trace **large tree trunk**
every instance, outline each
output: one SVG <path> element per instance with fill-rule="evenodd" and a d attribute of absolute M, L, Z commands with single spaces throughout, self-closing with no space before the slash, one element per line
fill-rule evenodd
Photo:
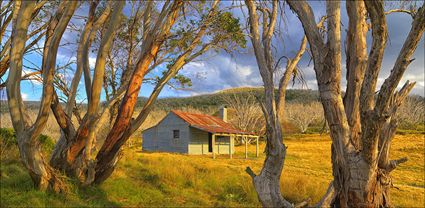
<path fill-rule="evenodd" d="M 280 188 L 280 179 L 284 164 L 284 160 L 286 155 L 286 150 L 285 146 L 281 143 L 272 144 L 270 143 L 273 139 L 277 141 L 281 140 L 282 135 L 268 135 L 268 141 L 266 149 L 266 158 L 264 162 L 263 167 L 259 175 L 254 174 L 251 169 L 247 168 L 248 175 L 249 173 L 253 179 L 254 186 L 257 193 L 259 199 L 263 207 L 292 207 L 293 205 L 283 198 Z"/>
<path fill-rule="evenodd" d="M 334 181 L 334 186 L 339 188 L 335 198 L 333 206 L 340 207 L 389 207 L 389 189 L 391 185 L 387 173 L 380 169 L 376 168 L 371 168 L 369 164 L 357 152 L 347 156 L 347 164 L 343 167 L 347 170 L 343 173 L 334 170 L 334 179 L 341 179 Z M 337 156 L 334 152 L 334 147 L 331 148 L 333 152 L 332 157 L 334 162 Z M 336 168 L 334 164 L 334 169 Z M 345 174 L 347 175 L 340 175 Z"/>
<path fill-rule="evenodd" d="M 70 168 L 68 168 L 72 165 L 67 162 L 67 151 L 69 148 L 69 146 L 75 138 L 77 133 L 72 122 L 71 118 L 67 115 L 65 111 L 60 104 L 58 97 L 55 92 L 51 106 L 52 111 L 61 130 L 61 137 L 57 142 L 52 152 L 50 160 L 50 164 L 53 168 L 69 173 Z"/>
<path fill-rule="evenodd" d="M 302 23 L 312 51 L 316 76 L 318 82 L 321 101 L 325 112 L 325 117 L 330 126 L 332 143 L 332 158 L 335 194 L 334 200 L 327 200 L 328 204 L 320 204 L 324 206 L 349 207 L 390 207 L 389 192 L 391 185 L 390 172 L 399 164 L 408 159 L 389 160 L 389 148 L 397 126 L 396 111 L 415 84 L 407 82 L 402 89 L 397 92 L 395 90 L 404 72 L 411 61 L 411 57 L 416 48 L 425 28 L 425 9 L 423 5 L 414 16 L 412 27 L 402 48 L 391 73 L 382 86 L 375 101 L 375 89 L 384 54 L 387 35 L 387 29 L 384 9 L 382 1 L 347 2 L 347 11 L 349 18 L 349 27 L 347 36 L 347 88 L 343 103 L 340 89 L 341 67 L 340 8 L 339 2 L 330 1 L 326 4 L 328 19 L 327 42 L 323 39 L 318 30 L 314 27 L 314 15 L 310 7 L 306 2 L 287 0 L 290 6 L 297 14 Z M 366 55 L 366 32 L 367 28 L 365 20 L 366 10 L 369 15 L 372 25 L 372 45 L 368 59 Z"/>
<path fill-rule="evenodd" d="M 18 145 L 21 157 L 21 160 L 27 169 L 36 187 L 42 190 L 51 190 L 57 192 L 66 191 L 66 187 L 63 182 L 58 173 L 46 163 L 42 154 L 38 138 L 42 130 L 45 126 L 49 115 L 49 105 L 53 96 L 53 81 L 58 47 L 62 36 L 77 6 L 77 2 L 62 2 L 60 8 L 66 7 L 66 10 L 60 10 L 50 21 L 51 36 L 49 38 L 49 44 L 45 45 L 45 53 L 43 57 L 43 93 L 40 110 L 34 124 L 30 125 L 30 119 L 26 112 L 20 91 L 20 84 L 22 71 L 23 57 L 27 35 L 29 25 L 31 21 L 31 14 L 35 7 L 35 1 L 23 1 L 19 9 L 19 13 L 17 18 L 14 22 L 12 30 L 12 46 L 10 50 L 10 68 L 7 86 L 8 102 L 13 125 L 16 132 Z"/>
<path fill-rule="evenodd" d="M 20 152 L 21 160 L 27 169 L 35 185 L 38 189 L 43 191 L 47 191 L 47 190 L 59 193 L 60 192 L 66 192 L 68 189 L 66 185 L 58 172 L 51 167 L 46 161 L 41 151 L 40 144 L 41 143 L 37 142 L 38 138 L 31 138 L 30 140 L 35 142 L 31 142 L 25 141 L 29 138 L 33 136 L 25 132 L 24 134 L 18 134 L 17 138 L 19 150 Z"/>

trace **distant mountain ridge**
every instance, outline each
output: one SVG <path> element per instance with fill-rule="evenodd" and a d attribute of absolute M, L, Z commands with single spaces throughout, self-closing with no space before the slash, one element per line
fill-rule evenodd
<path fill-rule="evenodd" d="M 155 109 L 159 109 L 168 111 L 174 109 L 180 109 L 184 107 L 200 109 L 217 108 L 227 103 L 222 99 L 229 96 L 242 96 L 253 95 L 260 98 L 264 97 L 264 88 L 260 87 L 240 87 L 238 88 L 231 88 L 218 91 L 212 93 L 193 96 L 187 97 L 170 97 L 160 98 L 156 101 L 155 105 Z M 315 101 L 319 101 L 319 94 L 317 90 L 303 89 L 288 89 L 286 95 L 286 101 L 288 102 L 309 103 Z M 39 101 L 25 101 L 26 109 L 38 110 L 40 103 Z M 8 105 L 6 100 L 0 100 L 0 113 L 8 113 Z M 141 108 L 146 101 L 148 97 L 139 97 L 137 103 L 136 107 Z M 421 99 L 425 100 L 425 98 L 417 95 L 412 95 L 412 97 L 418 97 Z M 82 108 L 86 108 L 88 106 L 84 103 L 80 105 Z"/>
<path fill-rule="evenodd" d="M 242 96 L 253 95 L 260 98 L 264 96 L 264 89 L 261 87 L 242 87 L 238 88 L 231 88 L 222 90 L 212 93 L 193 96 L 187 97 L 172 97 L 160 98 L 156 101 L 155 108 L 160 109 L 166 110 L 170 110 L 183 107 L 191 107 L 200 109 L 213 107 L 217 107 L 225 104 L 223 97 L 236 95 L 237 96 Z M 289 102 L 299 102 L 306 103 L 319 100 L 318 90 L 291 89 L 287 89 L 286 100 Z M 26 109 L 34 109 L 38 110 L 40 103 L 39 101 L 25 101 Z M 2 100 L 0 104 L 0 112 L 4 113 L 8 111 L 8 105 L 6 100 Z M 147 97 L 139 97 L 137 103 L 136 107 L 139 108 L 143 106 L 147 99 Z M 82 104 L 80 107 L 85 108 L 87 104 Z"/>
<path fill-rule="evenodd" d="M 171 110 L 177 108 L 185 107 L 200 108 L 204 108 L 217 107 L 225 104 L 224 97 L 231 96 L 245 96 L 252 95 L 260 98 L 264 96 L 264 88 L 260 87 L 243 87 L 239 88 L 231 88 L 223 90 L 218 91 L 213 93 L 193 96 L 187 97 L 173 97 L 161 98 L 156 101 L 155 107 L 160 109 L 167 110 Z M 315 101 L 319 101 L 319 95 L 317 90 L 290 89 L 287 90 L 286 98 L 287 102 L 296 102 L 307 103 Z M 148 97 L 139 97 L 138 102 L 136 107 L 142 107 L 146 101 Z"/>

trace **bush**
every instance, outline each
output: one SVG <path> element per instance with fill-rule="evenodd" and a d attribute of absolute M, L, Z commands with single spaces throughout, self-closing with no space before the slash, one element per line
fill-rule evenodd
<path fill-rule="evenodd" d="M 13 129 L 9 128 L 0 128 L 0 143 L 1 147 L 0 150 L 2 154 L 2 156 L 5 151 L 13 146 L 17 145 L 17 141 L 15 132 Z M 42 134 L 38 137 L 38 138 L 43 152 L 48 153 L 50 153 L 53 149 L 55 145 L 55 142 L 49 136 Z"/>
<path fill-rule="evenodd" d="M 0 138 L 2 146 L 4 144 L 9 145 L 13 144 L 17 144 L 16 137 L 16 135 L 13 129 L 9 128 L 0 128 Z"/>
<path fill-rule="evenodd" d="M 46 135 L 42 134 L 39 136 L 39 140 L 43 151 L 44 152 L 50 153 L 53 149 L 55 145 L 55 141 L 54 143 L 53 139 Z"/>
<path fill-rule="evenodd" d="M 421 132 L 425 132 L 425 124 L 417 124 L 415 128 L 416 130 Z"/>
<path fill-rule="evenodd" d="M 16 149 L 16 144 L 17 144 L 15 132 L 14 133 L 13 129 L 7 128 L 0 128 L 0 153 L 1 159 L 2 161 L 6 160 L 10 158 L 16 157 L 19 155 L 17 150 Z"/>

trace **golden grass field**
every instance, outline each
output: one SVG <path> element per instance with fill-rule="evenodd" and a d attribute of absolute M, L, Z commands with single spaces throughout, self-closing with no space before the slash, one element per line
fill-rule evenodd
<path fill-rule="evenodd" d="M 244 159 L 244 146 L 238 146 L 233 159 L 228 159 L 228 156 L 222 155 L 215 159 L 210 156 L 195 156 L 165 153 L 147 153 L 141 151 L 140 142 L 133 146 L 125 148 L 118 167 L 111 177 L 103 184 L 97 187 L 81 188 L 74 187 L 70 193 L 66 195 L 45 193 L 34 190 L 29 177 L 17 159 L 3 162 L 1 166 L 1 198 L 2 206 L 97 206 L 122 206 L 126 207 L 143 206 L 147 207 L 156 206 L 193 206 L 200 207 L 221 206 L 232 207 L 251 206 L 260 206 L 250 178 L 245 172 L 245 168 L 249 166 L 257 173 L 261 168 L 265 154 L 261 154 L 259 158 L 255 158 L 255 145 L 249 145 L 250 159 Z M 285 140 L 288 150 L 281 181 L 282 192 L 285 198 L 295 203 L 311 197 L 311 205 L 317 202 L 324 193 L 332 178 L 330 156 L 330 136 L 310 135 L 291 136 Z M 398 207 L 424 207 L 425 188 L 424 167 L 424 134 L 420 135 L 397 135 L 394 139 L 391 156 L 397 158 L 406 156 L 410 159 L 392 173 L 394 187 L 391 194 L 393 204 Z M 261 149 L 265 148 L 262 143 Z"/>

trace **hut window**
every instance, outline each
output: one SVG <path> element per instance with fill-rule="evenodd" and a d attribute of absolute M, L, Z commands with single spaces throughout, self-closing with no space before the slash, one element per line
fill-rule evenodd
<path fill-rule="evenodd" d="M 178 130 L 173 130 L 173 138 L 176 139 L 180 138 L 180 131 Z"/>

